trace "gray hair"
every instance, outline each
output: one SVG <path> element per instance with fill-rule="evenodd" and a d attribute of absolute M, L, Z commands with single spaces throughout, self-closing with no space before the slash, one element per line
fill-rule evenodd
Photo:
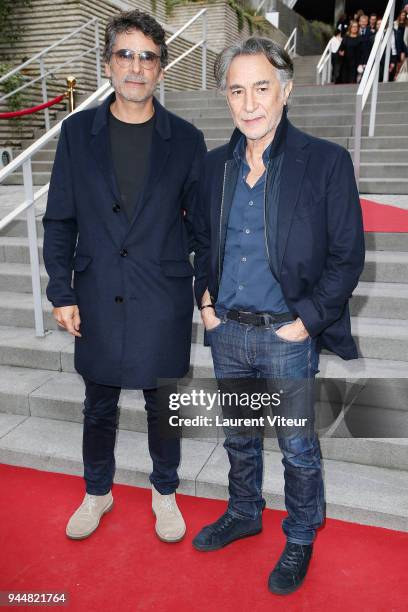
<path fill-rule="evenodd" d="M 217 56 L 214 67 L 214 73 L 218 89 L 222 91 L 226 91 L 226 81 L 228 69 L 235 58 L 241 55 L 252 55 L 263 54 L 276 69 L 282 88 L 289 82 L 293 80 L 294 71 L 292 59 L 285 49 L 270 39 L 259 37 L 250 37 L 226 48 Z"/>

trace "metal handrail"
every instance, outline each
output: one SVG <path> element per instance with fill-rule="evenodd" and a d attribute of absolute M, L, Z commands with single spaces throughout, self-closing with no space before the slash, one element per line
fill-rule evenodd
<path fill-rule="evenodd" d="M 1 98 L 0 97 L 0 102 L 1 102 L 18 92 L 37 82 L 50 75 L 53 75 L 61 69 L 70 64 L 79 60 L 88 55 L 96 50 L 96 46 L 94 46 L 82 53 L 50 69 L 43 74 L 28 82 L 11 92 Z"/>
<path fill-rule="evenodd" d="M 258 14 L 260 12 L 267 0 L 261 0 L 261 1 L 258 5 L 257 10 L 256 8 L 255 14 Z"/>
<path fill-rule="evenodd" d="M 34 193 L 33 187 L 31 158 L 36 153 L 46 144 L 60 133 L 63 120 L 61 120 L 24 151 L 15 158 L 0 171 L 0 183 L 12 173 L 22 167 L 25 198 L 24 202 L 18 206 L 4 218 L 0 220 L 0 231 L 4 228 L 23 212 L 27 212 L 27 222 L 31 269 L 36 337 L 41 337 L 45 335 L 43 314 L 39 260 L 37 242 L 37 232 L 34 203 L 48 192 L 49 183 Z M 100 87 L 75 109 L 71 115 L 90 106 L 96 101 L 101 102 L 112 90 L 110 83 L 106 82 Z"/>
<path fill-rule="evenodd" d="M 5 75 L 0 78 L 0 83 L 7 79 L 44 55 L 81 31 L 99 19 L 95 17 L 83 25 L 78 28 L 65 36 L 48 47 L 40 52 L 34 55 L 23 63 L 10 71 Z"/>
<path fill-rule="evenodd" d="M 357 184 L 360 177 L 361 149 L 362 125 L 362 117 L 364 108 L 370 93 L 372 90 L 369 127 L 369 137 L 373 137 L 375 132 L 376 113 L 377 107 L 380 62 L 384 52 L 386 53 L 384 65 L 383 79 L 384 83 L 388 81 L 388 72 L 391 50 L 391 36 L 393 35 L 394 27 L 395 0 L 389 0 L 382 21 L 381 25 L 376 35 L 375 40 L 356 95 L 356 106 L 354 136 L 354 167 Z"/>
<path fill-rule="evenodd" d="M 0 84 L 9 78 L 34 62 L 39 61 L 40 76 L 33 79 L 27 82 L 0 98 L 0 103 L 17 93 L 25 89 L 29 86 L 41 80 L 42 98 L 43 103 L 46 103 L 48 99 L 47 84 L 46 78 L 51 74 L 55 73 L 62 67 L 77 61 L 86 55 L 95 52 L 97 87 L 101 86 L 101 71 L 100 56 L 99 33 L 99 20 L 96 16 L 78 28 L 77 28 L 40 52 L 36 54 L 0 78 Z M 95 45 L 82 54 L 66 61 L 52 69 L 46 70 L 44 62 L 44 59 L 48 53 L 68 40 L 72 38 L 85 29 L 94 26 Z M 50 130 L 50 119 L 49 110 L 47 107 L 44 111 L 45 129 Z"/>
<path fill-rule="evenodd" d="M 284 48 L 289 54 L 292 58 L 296 56 L 297 40 L 297 27 L 295 27 L 292 32 L 285 45 Z"/>
<path fill-rule="evenodd" d="M 207 8 L 203 8 L 170 37 L 166 42 L 167 46 L 173 42 L 177 38 L 190 26 L 201 17 L 203 18 L 202 31 L 202 40 L 189 49 L 184 52 L 169 64 L 164 70 L 166 72 L 175 66 L 180 61 L 186 57 L 199 47 L 201 46 L 202 50 L 202 90 L 207 90 Z M 165 95 L 164 82 L 163 79 L 160 83 L 160 101 L 163 106 L 165 103 Z"/>
<path fill-rule="evenodd" d="M 332 66 L 331 63 L 331 41 L 329 41 L 326 46 L 321 56 L 316 68 L 316 81 L 317 85 L 321 84 L 330 83 L 331 81 Z"/>

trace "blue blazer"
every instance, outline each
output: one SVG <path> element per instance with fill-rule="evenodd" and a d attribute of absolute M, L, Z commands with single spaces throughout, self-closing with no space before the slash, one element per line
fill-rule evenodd
<path fill-rule="evenodd" d="M 364 236 L 361 207 L 351 158 L 347 150 L 336 144 L 309 135 L 297 129 L 288 120 L 277 210 L 273 208 L 270 196 L 273 187 L 266 180 L 265 209 L 265 228 L 266 244 L 271 272 L 280 283 L 286 302 L 292 314 L 300 317 L 312 337 L 317 337 L 319 345 L 346 359 L 357 358 L 357 349 L 351 334 L 348 300 L 357 284 L 364 265 Z M 207 286 L 212 300 L 216 303 L 221 276 L 228 219 L 234 193 L 233 151 L 241 132 L 236 128 L 229 143 L 207 153 L 200 189 L 199 201 L 194 223 L 196 243 L 195 250 L 195 293 L 198 305 Z"/>
<path fill-rule="evenodd" d="M 184 376 L 189 368 L 193 303 L 193 268 L 188 259 L 192 248 L 192 218 L 196 197 L 196 189 L 206 149 L 202 133 L 189 123 L 170 113 L 154 100 L 155 120 L 149 169 L 143 190 L 130 223 L 123 211 L 110 149 L 108 122 L 109 108 L 114 98 L 113 93 L 102 105 L 74 114 L 63 123 L 53 168 L 46 212 L 43 218 L 44 232 L 44 259 L 49 278 L 47 296 L 54 306 L 78 304 L 81 321 L 81 338 L 75 337 L 75 368 L 80 374 L 98 383 L 125 388 L 151 388 L 157 386 L 157 378 L 176 378 Z"/>

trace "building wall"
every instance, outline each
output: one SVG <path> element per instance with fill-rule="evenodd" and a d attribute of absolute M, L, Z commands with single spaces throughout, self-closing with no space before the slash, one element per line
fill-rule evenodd
<path fill-rule="evenodd" d="M 12 65 L 18 65 L 71 32 L 94 17 L 99 18 L 99 42 L 102 50 L 104 41 L 104 31 L 107 20 L 121 9 L 136 6 L 152 13 L 152 6 L 150 0 L 139 0 L 133 3 L 107 0 L 33 0 L 31 8 L 16 10 L 14 18 L 18 20 L 22 27 L 23 35 L 12 48 L 0 45 L 0 61 L 11 60 Z M 93 53 L 66 66 L 47 77 L 48 100 L 66 90 L 66 76 L 73 75 L 77 79 L 77 93 L 80 97 L 95 91 L 97 85 L 96 74 L 96 57 Z M 197 49 L 166 74 L 165 83 L 165 90 L 201 89 L 201 49 Z M 91 28 L 84 31 L 49 53 L 44 60 L 46 69 L 50 70 L 90 49 L 95 43 L 95 30 Z M 0 144 L 14 145 L 19 141 L 33 137 L 33 129 L 44 125 L 43 112 L 17 120 L 13 119 L 0 121 Z M 188 31 L 183 36 L 176 39 L 169 47 L 170 62 L 194 44 Z M 27 88 L 24 97 L 23 107 L 31 107 L 42 101 L 40 84 Z M 215 87 L 212 69 L 216 53 L 210 47 L 207 54 L 207 88 Z M 26 76 L 31 79 L 40 75 L 39 66 L 36 62 L 26 70 Z M 165 6 L 163 0 L 157 0 L 155 4 L 157 18 L 163 18 Z M 7 112 L 9 108 L 7 103 L 0 103 L 0 112 Z M 65 109 L 65 101 L 55 108 L 59 110 Z M 175 31 L 171 28 L 166 30 L 168 37 Z"/>
<path fill-rule="evenodd" d="M 201 9 L 207 7 L 207 27 L 209 47 L 219 52 L 228 45 L 241 38 L 245 38 L 251 35 L 248 24 L 244 19 L 244 24 L 241 32 L 238 28 L 238 21 L 236 13 L 226 0 L 215 0 L 211 2 L 196 2 L 192 5 L 180 5 L 175 7 L 167 19 L 168 24 L 177 29 L 196 14 Z M 266 30 L 265 34 L 280 44 L 286 44 L 287 37 L 280 31 L 270 25 Z M 202 36 L 202 19 L 200 18 L 188 31 L 190 36 L 197 41 L 201 40 Z"/>

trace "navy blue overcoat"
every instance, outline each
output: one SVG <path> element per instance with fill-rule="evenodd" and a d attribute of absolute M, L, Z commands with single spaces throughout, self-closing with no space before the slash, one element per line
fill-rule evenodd
<path fill-rule="evenodd" d="M 44 261 L 50 279 L 47 288 L 47 296 L 54 306 L 78 304 L 81 319 L 80 336 L 75 338 L 75 368 L 83 376 L 98 383 L 126 388 L 153 388 L 159 378 L 181 378 L 189 369 L 193 304 L 193 268 L 189 260 L 192 244 L 191 222 L 201 167 L 206 150 L 202 133 L 189 123 L 167 111 L 154 99 L 155 121 L 149 169 L 142 194 L 138 199 L 133 217 L 129 222 L 122 207 L 110 149 L 108 122 L 109 109 L 115 94 L 111 94 L 100 106 L 79 112 L 69 117 L 63 124 L 53 168 L 46 212 L 43 218 L 44 232 Z"/>

